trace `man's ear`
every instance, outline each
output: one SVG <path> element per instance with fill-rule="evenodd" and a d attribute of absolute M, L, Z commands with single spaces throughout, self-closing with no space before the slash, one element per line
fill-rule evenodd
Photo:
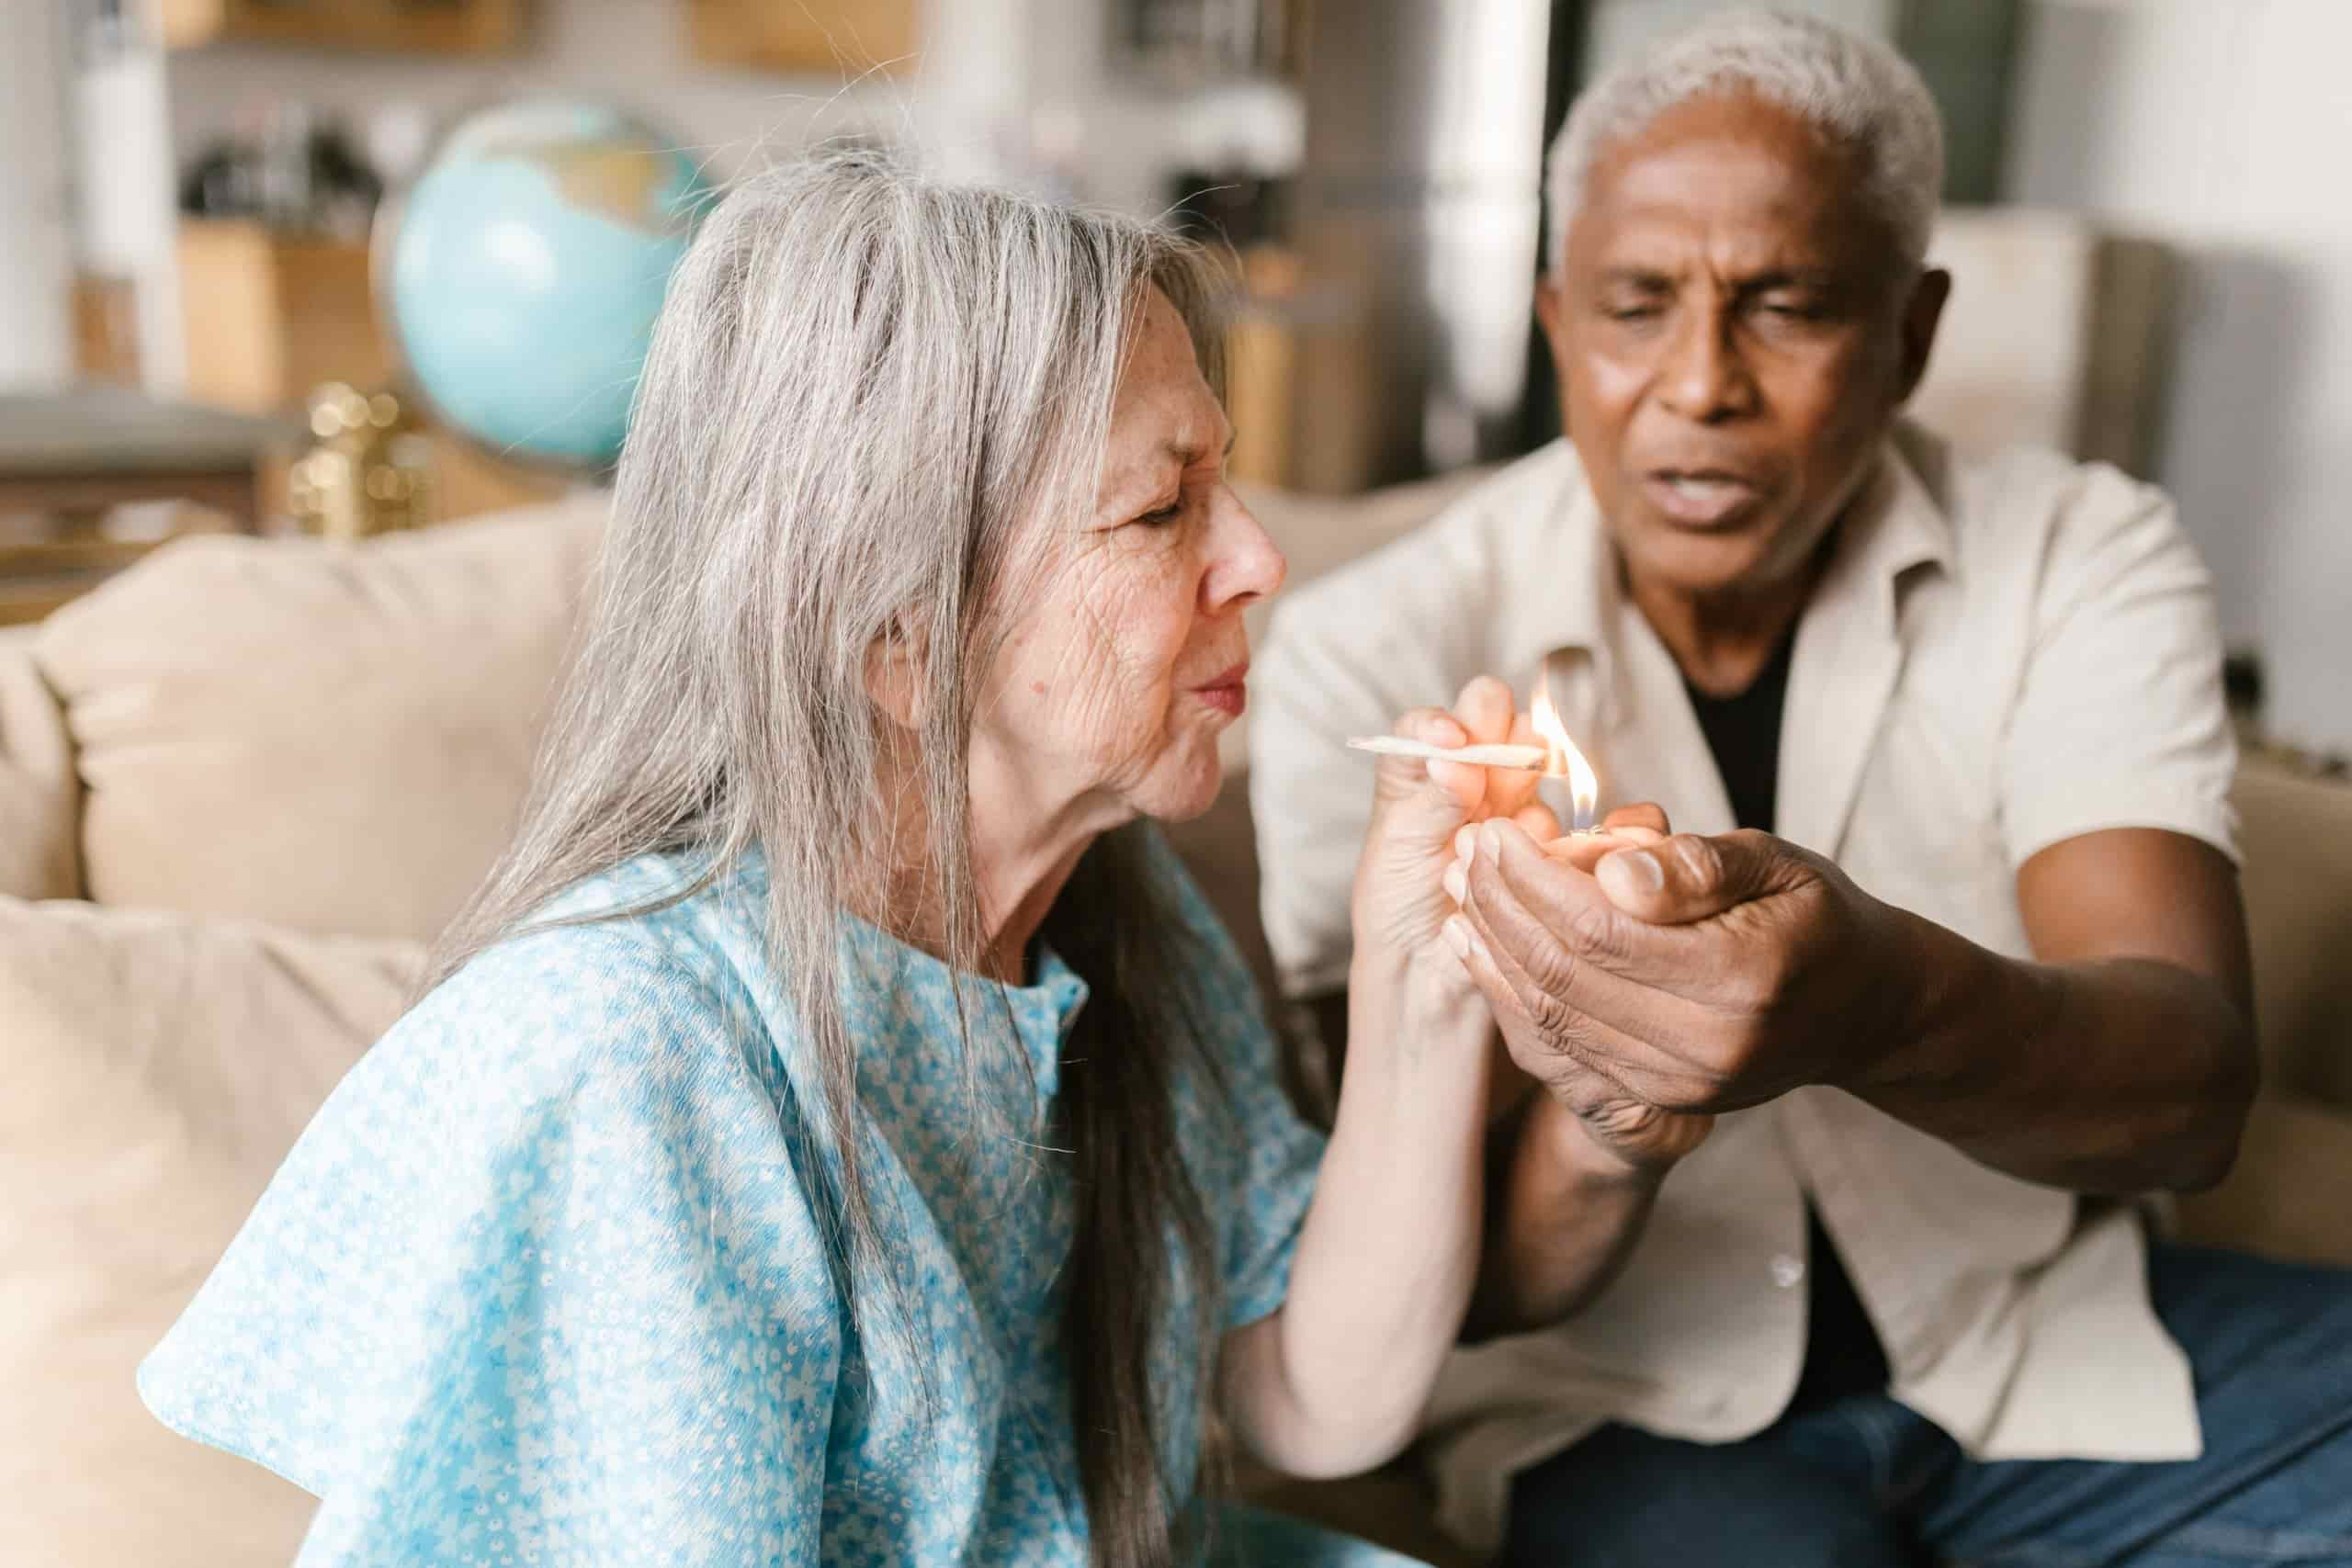
<path fill-rule="evenodd" d="M 1902 357 L 1898 383 L 1898 403 L 1907 401 L 1923 379 L 1942 313 L 1952 288 L 1952 276 L 1947 269 L 1930 268 L 1921 272 L 1905 304 L 1900 327 Z"/>
<path fill-rule="evenodd" d="M 865 658 L 865 684 L 870 699 L 887 718 L 902 729 L 918 730 L 922 717 L 923 663 L 917 637 L 897 621 L 867 646 Z"/>

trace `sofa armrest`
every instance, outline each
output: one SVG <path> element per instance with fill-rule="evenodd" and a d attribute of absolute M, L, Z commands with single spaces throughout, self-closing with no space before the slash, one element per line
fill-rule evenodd
<path fill-rule="evenodd" d="M 42 676 L 31 652 L 36 626 L 0 629 L 0 895 L 33 900 L 79 897 L 83 891 L 78 843 L 80 789 L 73 745 L 62 706 Z"/>
<path fill-rule="evenodd" d="M 2179 1233 L 2183 1240 L 2253 1252 L 2286 1260 L 2352 1268 L 2352 1213 L 2343 1199 L 2352 1189 L 2352 1113 L 2320 1103 L 2267 1095 L 2256 1102 L 2248 1122 L 2237 1166 L 2219 1188 L 2179 1200 Z"/>

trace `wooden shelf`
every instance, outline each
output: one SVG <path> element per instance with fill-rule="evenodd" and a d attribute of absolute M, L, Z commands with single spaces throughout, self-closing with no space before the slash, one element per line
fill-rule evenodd
<path fill-rule="evenodd" d="M 701 63 L 730 68 L 856 76 L 878 66 L 891 74 L 911 72 L 920 39 L 918 0 L 688 0 L 689 51 Z"/>
<path fill-rule="evenodd" d="M 372 389 L 389 378 L 391 360 L 375 322 L 366 244 L 279 233 L 249 220 L 183 220 L 178 241 L 181 288 L 191 307 L 186 313 L 190 395 L 201 401 L 258 413 L 299 409 L 313 386 L 333 379 Z"/>
<path fill-rule="evenodd" d="M 526 0 L 157 0 L 162 37 L 167 48 L 189 49 L 226 42 L 256 42 L 365 52 L 448 55 L 495 55 L 517 50 L 525 31 Z"/>

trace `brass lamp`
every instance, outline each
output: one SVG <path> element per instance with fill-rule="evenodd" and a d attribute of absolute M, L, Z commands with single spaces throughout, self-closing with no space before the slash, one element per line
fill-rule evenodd
<path fill-rule="evenodd" d="M 388 390 L 366 394 L 343 382 L 329 382 L 315 389 L 309 400 L 309 422 L 315 442 L 291 467 L 288 504 L 300 529 L 328 538 L 347 540 L 422 525 L 432 519 L 428 441 L 399 398 Z"/>

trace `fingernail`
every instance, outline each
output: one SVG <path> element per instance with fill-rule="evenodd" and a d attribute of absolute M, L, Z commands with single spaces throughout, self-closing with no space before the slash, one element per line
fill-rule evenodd
<path fill-rule="evenodd" d="M 1442 886 L 1449 896 L 1458 905 L 1464 901 L 1466 894 L 1466 874 L 1463 863 L 1457 861 L 1448 868 L 1442 878 Z"/>
<path fill-rule="evenodd" d="M 1465 823 L 1454 834 L 1453 846 L 1457 856 L 1465 861 L 1474 853 L 1476 843 L 1476 829 L 1473 825 Z"/>
<path fill-rule="evenodd" d="M 1602 862 L 1603 870 L 1612 865 L 1619 868 L 1616 874 L 1624 883 L 1627 891 L 1653 895 L 1662 891 L 1664 885 L 1663 868 L 1655 855 L 1644 849 L 1614 852 Z"/>
<path fill-rule="evenodd" d="M 1489 862 L 1498 861 L 1501 843 L 1500 829 L 1490 820 L 1480 828 L 1478 840 L 1481 851 Z"/>
<path fill-rule="evenodd" d="M 1472 951 L 1473 941 L 1464 922 L 1458 916 L 1448 918 L 1441 927 L 1441 934 L 1458 958 L 1466 959 Z"/>

